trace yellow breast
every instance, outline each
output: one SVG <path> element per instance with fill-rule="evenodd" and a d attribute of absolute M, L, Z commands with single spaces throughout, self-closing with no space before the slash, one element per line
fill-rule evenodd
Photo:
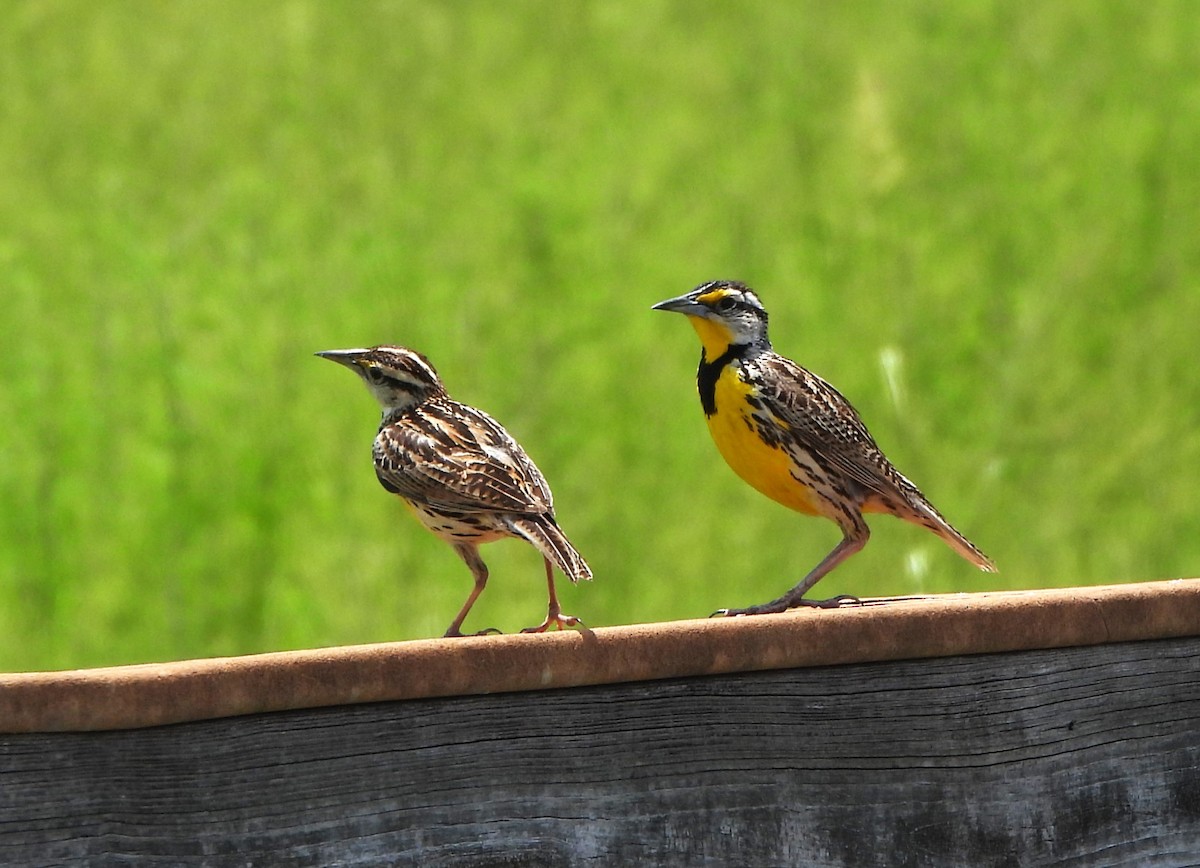
<path fill-rule="evenodd" d="M 771 422 L 754 418 L 754 410 L 746 401 L 746 397 L 758 397 L 756 388 L 742 379 L 736 367 L 730 364 L 722 370 L 715 387 L 716 412 L 706 419 L 712 437 L 725 460 L 742 479 L 768 497 L 792 509 L 811 515 L 819 515 L 818 500 L 809 487 L 798 482 L 791 474 L 795 466 L 785 447 L 768 445 L 757 432 L 759 424 L 776 424 L 782 428 L 784 423 L 776 419 Z"/>

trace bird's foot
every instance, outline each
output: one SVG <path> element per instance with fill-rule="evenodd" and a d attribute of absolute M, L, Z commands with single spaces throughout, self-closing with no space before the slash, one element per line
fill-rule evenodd
<path fill-rule="evenodd" d="M 569 627 L 580 627 L 586 632 L 588 629 L 584 623 L 577 617 L 563 614 L 556 611 L 550 611 L 545 621 L 538 626 L 521 629 L 521 633 L 545 633 L 552 625 L 560 630 Z"/>
<path fill-rule="evenodd" d="M 793 608 L 808 607 L 826 609 L 838 608 L 844 604 L 863 605 L 860 598 L 850 595 L 839 595 L 831 598 L 819 600 L 813 600 L 801 598 L 793 599 L 785 597 L 766 603 L 744 608 L 722 609 L 716 611 L 709 617 L 731 617 L 780 613 Z"/>
<path fill-rule="evenodd" d="M 502 635 L 502 632 L 498 628 L 490 627 L 477 632 L 465 634 L 458 630 L 453 628 L 448 630 L 444 633 L 444 638 L 468 637 L 471 636 Z"/>

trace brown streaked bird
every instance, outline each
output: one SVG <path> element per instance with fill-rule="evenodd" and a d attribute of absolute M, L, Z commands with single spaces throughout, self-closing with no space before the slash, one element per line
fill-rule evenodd
<path fill-rule="evenodd" d="M 929 529 L 978 569 L 995 572 L 995 564 L 953 526 L 936 509 L 909 479 L 899 473 L 884 455 L 849 402 L 828 382 L 773 351 L 767 332 L 768 315 L 757 295 L 742 282 L 721 280 L 704 283 L 687 294 L 657 303 L 652 309 L 686 314 L 703 344 L 697 379 L 702 408 L 712 437 L 725 460 L 741 478 L 771 499 L 802 513 L 826 517 L 838 524 L 844 539 L 790 591 L 770 602 L 745 608 L 720 610 L 715 614 L 740 615 L 775 613 L 801 606 L 829 608 L 857 598 L 842 596 L 814 601 L 803 597 L 819 580 L 866 544 L 870 532 L 863 513 L 886 513 Z"/>
<path fill-rule="evenodd" d="M 510 536 L 531 542 L 544 558 L 549 596 L 547 620 L 522 632 L 544 632 L 551 624 L 559 628 L 583 624 L 577 617 L 562 614 L 555 590 L 553 569 L 556 565 L 573 583 L 592 578 L 591 570 L 556 523 L 551 492 L 545 478 L 517 442 L 488 414 L 450 398 L 431 363 L 423 355 L 399 346 L 384 345 L 368 348 L 323 351 L 315 354 L 336 362 L 356 372 L 382 406 L 383 416 L 373 447 L 376 474 L 385 490 L 400 496 L 428 529 L 451 545 L 471 570 L 476 584 L 444 635 L 461 637 L 461 626 L 487 582 L 489 572 L 478 551 L 478 545 Z M 498 631 L 491 627 L 474 635 Z"/>

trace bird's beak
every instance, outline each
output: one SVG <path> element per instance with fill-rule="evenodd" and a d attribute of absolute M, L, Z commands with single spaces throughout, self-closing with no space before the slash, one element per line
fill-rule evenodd
<path fill-rule="evenodd" d="M 369 350 L 358 348 L 360 349 L 350 349 L 323 351 L 315 353 L 315 355 L 338 363 L 349 368 L 353 369 L 357 367 L 360 360 Z"/>
<path fill-rule="evenodd" d="M 690 316 L 702 317 L 707 315 L 709 309 L 703 305 L 696 302 L 691 293 L 662 301 L 652 306 L 652 310 L 661 310 L 671 312 L 676 312 Z"/>

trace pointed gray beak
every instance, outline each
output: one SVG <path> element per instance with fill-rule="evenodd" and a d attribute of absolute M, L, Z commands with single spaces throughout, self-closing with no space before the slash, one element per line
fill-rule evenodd
<path fill-rule="evenodd" d="M 692 316 L 704 316 L 710 311 L 704 306 L 694 301 L 691 293 L 662 301 L 652 306 L 651 310 L 660 310 L 679 313 Z"/>
<path fill-rule="evenodd" d="M 357 349 L 350 349 L 323 351 L 315 353 L 315 355 L 338 363 L 349 368 L 353 369 L 357 367 L 359 359 L 370 350 L 359 348 Z"/>

